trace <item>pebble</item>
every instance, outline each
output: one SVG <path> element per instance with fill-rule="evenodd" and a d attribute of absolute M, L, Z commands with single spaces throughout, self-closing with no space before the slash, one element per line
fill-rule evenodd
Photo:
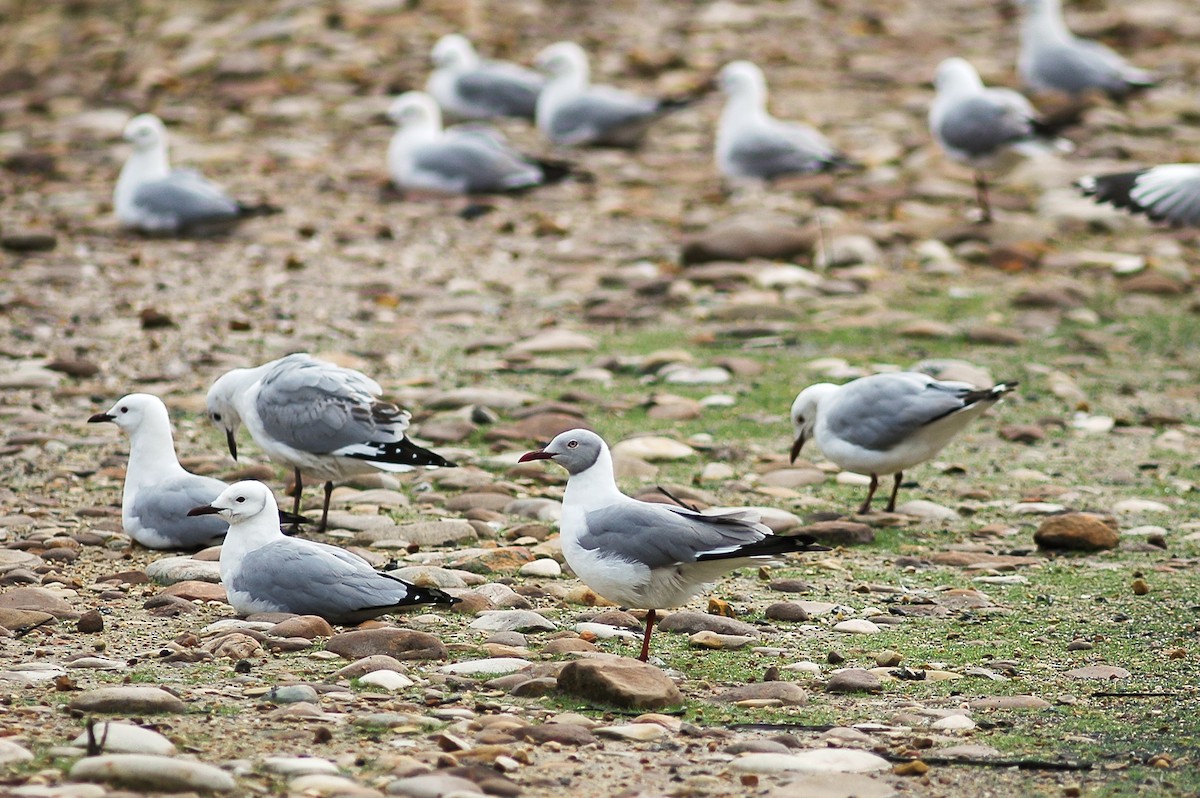
<path fill-rule="evenodd" d="M 779 602 L 769 605 L 765 610 L 764 614 L 767 619 L 789 622 L 805 622 L 810 620 L 810 616 L 798 602 L 786 601 L 788 602 Z"/>
<path fill-rule="evenodd" d="M 519 576 L 550 578 L 556 578 L 562 576 L 562 568 L 556 560 L 547 558 L 542 558 L 526 564 L 521 567 L 518 572 Z"/>
<path fill-rule="evenodd" d="M 529 610 L 482 611 L 470 624 L 470 628 L 483 631 L 551 631 L 557 629 L 557 625 L 537 612 Z"/>
<path fill-rule="evenodd" d="M 782 681 L 770 681 L 746 684 L 729 689 L 715 696 L 712 700 L 724 703 L 736 703 L 751 700 L 758 700 L 765 699 L 777 701 L 786 706 L 799 706 L 805 704 L 808 699 L 808 693 L 795 683 Z"/>
<path fill-rule="evenodd" d="M 102 722 L 94 724 L 93 731 L 96 742 L 101 745 L 101 751 L 111 753 L 148 754 L 163 756 L 169 756 L 175 753 L 176 749 L 173 743 L 158 732 L 128 723 Z M 85 731 L 72 741 L 72 745 L 85 748 L 88 743 L 88 736 Z"/>
<path fill-rule="evenodd" d="M 688 637 L 690 645 L 697 648 L 704 648 L 722 650 L 734 650 L 742 648 L 756 641 L 754 637 L 738 635 L 721 634 L 709 631 L 700 631 Z"/>
<path fill-rule="evenodd" d="M 41 587 L 18 587 L 5 589 L 0 595 L 0 609 L 24 610 L 47 613 L 56 618 L 63 619 L 78 619 L 81 614 L 60 592 Z"/>
<path fill-rule="evenodd" d="M 295 795 L 325 795 L 337 798 L 382 798 L 382 794 L 377 790 L 361 785 L 346 777 L 321 773 L 316 773 L 299 776 L 288 782 L 288 793 Z"/>
<path fill-rule="evenodd" d="M 642 635 L 630 631 L 626 629 L 607 624 L 591 622 L 582 622 L 574 625 L 574 630 L 581 634 L 590 635 L 598 639 L 611 639 L 617 637 L 636 640 L 640 640 Z"/>
<path fill-rule="evenodd" d="M 853 773 L 880 772 L 891 769 L 891 764 L 885 759 L 869 752 L 853 749 L 823 748 L 812 749 L 790 754 L 749 754 L 734 760 L 730 765 L 733 770 L 751 773 L 771 773 L 791 771 L 838 773 Z"/>
<path fill-rule="evenodd" d="M 338 767 L 334 762 L 319 757 L 307 756 L 271 756 L 263 760 L 263 766 L 267 771 L 287 776 L 294 776 L 312 774 L 338 774 Z"/>
<path fill-rule="evenodd" d="M 942 731 L 963 731 L 975 729 L 977 724 L 970 718 L 965 715 L 959 714 L 954 714 L 939 719 L 930 724 L 931 729 Z"/>
<path fill-rule="evenodd" d="M 409 798 L 442 798 L 454 795 L 483 794 L 483 790 L 471 780 L 442 773 L 434 773 L 398 779 L 386 785 L 385 792 L 389 795 L 407 796 Z"/>
<path fill-rule="evenodd" d="M 407 676 L 394 670 L 386 669 L 378 669 L 365 674 L 359 678 L 360 684 L 378 687 L 393 692 L 412 686 L 416 683 Z"/>
<path fill-rule="evenodd" d="M 512 734 L 519 739 L 529 740 L 537 744 L 542 744 L 546 742 L 554 742 L 565 745 L 579 746 L 592 744 L 598 741 L 587 726 L 573 723 L 557 722 L 525 726 L 513 730 Z"/>
<path fill-rule="evenodd" d="M 287 685 L 274 687 L 266 694 L 263 699 L 279 705 L 295 704 L 300 702 L 315 704 L 319 703 L 319 695 L 313 687 L 306 685 Z"/>
<path fill-rule="evenodd" d="M 797 530 L 797 534 L 804 534 L 812 536 L 820 543 L 834 547 L 841 546 L 866 545 L 875 542 L 876 532 L 871 526 L 858 522 L 842 520 L 833 520 L 806 525 Z"/>
<path fill-rule="evenodd" d="M 1051 703 L 1039 697 L 1030 695 L 1010 695 L 1006 696 L 994 696 L 971 700 L 968 705 L 973 709 L 1042 709 L 1051 707 Z"/>
<path fill-rule="evenodd" d="M 724 463 L 708 463 L 703 468 L 699 476 L 700 482 L 723 482 L 731 479 L 735 477 L 736 473 L 732 467 Z"/>
<path fill-rule="evenodd" d="M 76 628 L 80 633 L 89 634 L 99 633 L 104 630 L 104 621 L 103 617 L 99 611 L 93 609 L 87 611 L 82 614 L 76 623 Z"/>
<path fill-rule="evenodd" d="M 471 585 L 480 583 L 484 580 L 477 575 L 462 571 L 432 566 L 408 566 L 386 572 L 390 575 L 423 587 L 435 587 L 443 589 L 464 589 Z"/>
<path fill-rule="evenodd" d="M 679 367 L 670 370 L 666 373 L 664 381 L 671 384 L 694 385 L 710 385 L 727 383 L 732 377 L 729 371 L 720 367 L 697 368 L 691 367 Z"/>
<path fill-rule="evenodd" d="M 199 791 L 204 792 L 229 792 L 235 789 L 236 783 L 230 774 L 212 765 L 167 757 L 142 754 L 113 754 L 85 758 L 76 762 L 69 771 L 69 778 L 73 780 L 107 783 L 136 790 L 175 792 Z"/>
<path fill-rule="evenodd" d="M 757 627 L 742 621 L 726 617 L 691 611 L 672 612 L 659 623 L 657 629 L 661 631 L 692 634 L 700 632 L 709 632 L 721 635 L 732 635 L 750 637 L 758 637 L 759 633 Z"/>
<path fill-rule="evenodd" d="M 591 701 L 627 708 L 648 709 L 660 709 L 682 704 L 683 698 L 676 684 L 660 670 L 649 664 L 626 658 L 597 660 L 578 660 L 567 663 L 558 676 L 559 689 L 565 693 Z"/>
<path fill-rule="evenodd" d="M 1083 679 L 1102 679 L 1106 680 L 1126 678 L 1130 677 L 1131 673 L 1122 667 L 1107 665 L 1094 665 L 1076 668 L 1068 671 L 1064 674 L 1070 678 Z"/>
<path fill-rule="evenodd" d="M 159 713 L 180 714 L 186 712 L 187 708 L 184 702 L 165 690 L 156 687 L 144 686 L 121 686 L 101 688 L 83 693 L 73 699 L 68 705 L 71 709 L 83 712 L 134 714 L 150 714 Z"/>
<path fill-rule="evenodd" d="M 334 636 L 334 631 L 331 625 L 322 617 L 313 615 L 303 615 L 284 620 L 266 630 L 266 634 L 273 637 L 280 637 L 284 638 L 299 637 L 309 640 Z"/>
<path fill-rule="evenodd" d="M 696 452 L 692 447 L 672 439 L 660 436 L 644 436 L 624 440 L 619 442 L 612 447 L 612 454 L 616 457 L 633 458 L 648 462 L 670 461 L 684 459 L 694 456 Z"/>
<path fill-rule="evenodd" d="M 863 619 L 849 619 L 833 625 L 833 630 L 839 632 L 855 634 L 875 634 L 881 631 L 880 627 L 873 622 Z"/>
<path fill-rule="evenodd" d="M 368 656 L 381 654 L 401 660 L 435 660 L 448 658 L 448 652 L 444 643 L 432 634 L 404 629 L 388 628 L 376 628 L 338 633 L 326 642 L 326 650 L 351 660 L 359 660 Z"/>
<path fill-rule="evenodd" d="M 856 773 L 804 773 L 796 777 L 790 777 L 786 783 L 768 794 L 770 798 L 795 798 L 799 796 L 806 798 L 895 798 L 901 794 L 893 786 L 882 780 Z"/>
<path fill-rule="evenodd" d="M 400 673 L 405 673 L 405 666 L 398 660 L 388 655 L 371 655 L 362 658 L 340 669 L 333 674 L 333 679 L 351 679 L 360 678 L 367 674 L 379 670 L 389 670 Z"/>
<path fill-rule="evenodd" d="M 34 755 L 24 747 L 10 740 L 0 738 L 0 766 L 8 766 L 34 760 Z"/>
<path fill-rule="evenodd" d="M 180 582 L 193 581 L 220 583 L 219 562 L 199 560 L 189 556 L 164 557 L 152 562 L 146 568 L 147 575 L 154 581 L 167 586 Z"/>
<path fill-rule="evenodd" d="M 1119 513 L 1158 513 L 1171 512 L 1172 508 L 1168 505 L 1160 502 L 1144 499 L 1128 499 L 1117 502 L 1113 506 L 1113 511 Z"/>
<path fill-rule="evenodd" d="M 666 737 L 669 733 L 667 729 L 656 723 L 633 723 L 613 726 L 598 727 L 592 730 L 597 735 L 620 739 L 646 742 Z"/>
<path fill-rule="evenodd" d="M 1073 512 L 1049 517 L 1043 521 L 1034 535 L 1034 540 L 1039 548 L 1091 551 L 1110 549 L 1115 548 L 1119 543 L 1119 531 L 1115 520 L 1108 516 L 1084 512 Z"/>
<path fill-rule="evenodd" d="M 57 622 L 53 614 L 41 611 L 0 607 L 0 628 L 15 632 L 18 632 Z"/>
<path fill-rule="evenodd" d="M 526 660 L 514 657 L 496 657 L 490 658 L 457 662 L 439 667 L 437 672 L 446 674 L 464 676 L 495 676 L 512 673 L 531 667 L 532 663 Z"/>
<path fill-rule="evenodd" d="M 910 500 L 898 506 L 895 511 L 900 514 L 914 516 L 925 520 L 936 521 L 946 521 L 960 518 L 960 514 L 952 509 L 927 500 Z"/>
<path fill-rule="evenodd" d="M 825 688 L 827 692 L 847 693 L 860 692 L 875 692 L 881 689 L 882 681 L 878 675 L 867 670 L 856 668 L 848 668 L 832 673 L 826 683 Z"/>

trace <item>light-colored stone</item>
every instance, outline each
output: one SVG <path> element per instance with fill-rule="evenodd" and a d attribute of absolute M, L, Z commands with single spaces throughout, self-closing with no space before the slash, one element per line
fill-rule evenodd
<path fill-rule="evenodd" d="M 502 611 L 486 611 L 481 613 L 470 623 L 470 628 L 483 631 L 551 631 L 557 628 L 556 624 L 536 612 L 529 610 L 504 610 Z"/>
<path fill-rule="evenodd" d="M 594 734 L 617 739 L 646 742 L 663 738 L 670 734 L 667 729 L 656 723 L 633 723 L 613 726 L 598 727 L 592 730 Z"/>
<path fill-rule="evenodd" d="M 160 756 L 140 754 L 113 754 L 86 758 L 77 761 L 70 770 L 69 779 L 81 781 L 100 782 L 130 789 L 169 792 L 232 792 L 237 785 L 229 773 L 209 764 Z"/>
<path fill-rule="evenodd" d="M 497 676 L 517 672 L 531 667 L 532 663 L 526 660 L 514 657 L 495 657 L 477 660 L 470 660 L 452 663 L 438 668 L 439 673 L 463 676 Z"/>
<path fill-rule="evenodd" d="M 187 556 L 159 558 L 146 567 L 147 576 L 164 586 L 186 581 L 198 581 L 214 583 L 220 583 L 219 562 L 200 560 Z"/>
<path fill-rule="evenodd" d="M 869 752 L 852 749 L 823 748 L 807 750 L 792 754 L 777 754 L 773 753 L 749 754 L 733 761 L 730 766 L 735 771 L 755 773 L 771 773 L 793 771 L 837 773 L 863 773 L 889 770 L 891 766 L 887 760 Z"/>
<path fill-rule="evenodd" d="M 173 743 L 158 732 L 128 723 L 102 722 L 94 724 L 93 732 L 96 742 L 101 745 L 101 753 L 120 753 L 149 754 L 163 756 L 169 756 L 175 753 L 176 749 Z M 86 731 L 76 737 L 71 743 L 78 747 L 86 747 L 88 743 L 88 736 Z"/>
<path fill-rule="evenodd" d="M 881 631 L 880 627 L 871 621 L 864 619 L 849 619 L 840 622 L 834 625 L 833 630 L 840 632 L 854 634 L 876 634 Z"/>
<path fill-rule="evenodd" d="M 407 676 L 394 670 L 386 669 L 381 669 L 367 673 L 359 678 L 359 684 L 383 688 L 391 693 L 411 686 L 416 683 Z"/>
<path fill-rule="evenodd" d="M 519 569 L 518 574 L 525 577 L 556 578 L 562 576 L 562 568 L 556 560 L 545 558 L 541 558 L 525 564 Z"/>
<path fill-rule="evenodd" d="M 691 447 L 673 439 L 660 436 L 644 436 L 627 439 L 619 442 L 612 447 L 613 456 L 629 457 L 649 462 L 678 460 L 692 457 L 697 452 Z"/>
<path fill-rule="evenodd" d="M 133 714 L 146 714 L 161 713 L 180 714 L 185 712 L 187 708 L 184 702 L 165 690 L 156 687 L 144 686 L 119 686 L 102 688 L 80 694 L 69 703 L 70 708 L 82 712 Z"/>

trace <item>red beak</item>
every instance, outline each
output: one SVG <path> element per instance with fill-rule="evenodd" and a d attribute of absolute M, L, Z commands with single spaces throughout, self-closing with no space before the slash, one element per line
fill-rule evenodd
<path fill-rule="evenodd" d="M 555 456 L 542 450 L 537 450 L 526 453 L 520 457 L 518 462 L 525 462 L 537 460 L 546 460 L 551 459 Z"/>

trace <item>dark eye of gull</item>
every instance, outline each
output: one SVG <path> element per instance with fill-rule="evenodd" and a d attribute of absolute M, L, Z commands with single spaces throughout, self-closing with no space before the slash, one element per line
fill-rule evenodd
<path fill-rule="evenodd" d="M 244 503 L 245 501 L 246 500 L 244 496 L 239 496 L 234 500 L 238 503 Z"/>
<path fill-rule="evenodd" d="M 120 407 L 120 412 L 124 414 L 124 413 L 128 413 L 128 408 L 124 406 Z"/>
<path fill-rule="evenodd" d="M 566 444 L 568 449 L 572 449 L 577 448 L 579 444 L 577 440 L 571 440 Z"/>
<path fill-rule="evenodd" d="M 213 413 L 212 416 L 213 420 L 219 422 L 223 419 L 221 419 L 221 414 L 219 413 Z"/>

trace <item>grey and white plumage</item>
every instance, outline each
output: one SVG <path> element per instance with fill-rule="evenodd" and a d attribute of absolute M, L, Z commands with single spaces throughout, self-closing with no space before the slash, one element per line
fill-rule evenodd
<path fill-rule="evenodd" d="M 943 60 L 937 70 L 935 79 L 936 95 L 929 112 L 930 133 L 948 156 L 975 169 L 979 203 L 985 220 L 990 219 L 985 171 L 1006 169 L 1018 159 L 1054 151 L 1065 152 L 1071 149 L 1070 143 L 1053 137 L 1042 126 L 1033 107 L 1025 97 L 1011 89 L 986 87 L 974 67 L 962 58 L 951 58 Z"/>
<path fill-rule="evenodd" d="M 334 624 L 354 624 L 412 605 L 433 603 L 452 604 L 458 600 L 435 588 L 423 588 L 375 570 L 367 561 L 345 549 L 313 541 L 283 536 L 274 520 L 279 512 L 272 492 L 259 481 L 241 481 L 230 486 L 211 502 L 190 509 L 191 516 L 200 518 L 216 516 L 228 523 L 228 532 L 220 554 L 220 574 L 230 604 L 241 614 L 272 612 L 319 615 Z"/>
<path fill-rule="evenodd" d="M 719 75 L 719 83 L 727 98 L 718 126 L 715 147 L 715 157 L 719 172 L 727 178 L 748 178 L 770 180 L 791 175 L 825 171 L 853 165 L 820 132 L 806 125 L 776 119 L 766 110 L 767 92 L 766 81 L 760 68 L 749 61 L 735 61 L 724 66 Z"/>
<path fill-rule="evenodd" d="M 1133 92 L 1156 84 L 1154 73 L 1130 65 L 1125 59 L 1103 44 L 1077 37 L 1068 29 L 1063 18 L 1060 0 L 1020 0 L 1025 8 L 1020 30 L 1020 47 L 1018 61 L 1018 71 L 1024 84 L 1034 92 L 1060 92 L 1076 97 L 1097 89 L 1118 100 Z"/>
<path fill-rule="evenodd" d="M 940 381 L 918 371 L 875 374 L 840 385 L 821 383 L 804 388 L 794 400 L 791 410 L 794 438 L 790 459 L 795 460 L 808 440 L 815 440 L 825 457 L 845 470 L 871 476 L 870 492 L 858 512 L 868 513 L 880 476 L 896 475 L 887 510 L 892 512 L 904 470 L 935 457 L 964 427 L 1018 385 L 1016 381 L 1002 382 L 989 389 L 978 389 L 964 382 Z"/>
<path fill-rule="evenodd" d="M 234 369 L 221 376 L 208 391 L 207 407 L 210 418 L 225 430 L 231 453 L 236 458 L 236 433 L 242 423 L 269 457 L 295 469 L 295 512 L 299 512 L 303 473 L 325 481 L 325 499 L 320 530 L 325 530 L 333 481 L 376 470 L 401 472 L 420 466 L 450 466 L 455 465 L 439 455 L 414 444 L 405 436 L 411 413 L 379 398 L 383 391 L 377 382 L 361 373 L 298 353 L 252 368 Z"/>
<path fill-rule="evenodd" d="M 1145 215 L 1155 221 L 1164 221 L 1174 226 L 1189 226 L 1200 227 L 1200 164 L 1179 163 L 1162 165 L 1132 171 L 1084 177 L 1075 183 L 1085 195 L 1094 197 L 1096 201 Z"/>
<path fill-rule="evenodd" d="M 439 39 L 430 55 L 435 68 L 426 82 L 426 90 L 448 114 L 461 119 L 489 119 L 497 117 L 514 117 L 532 120 L 536 117 L 537 98 L 546 81 L 538 72 L 507 62 L 481 58 L 469 40 L 458 34 L 448 34 Z"/>
<path fill-rule="evenodd" d="M 389 172 L 394 183 L 400 190 L 417 190 L 448 194 L 479 194 L 513 192 L 529 189 L 547 182 L 549 176 L 557 180 L 566 174 L 566 169 L 546 170 L 542 165 L 526 158 L 509 146 L 498 131 L 473 128 L 454 128 L 443 130 L 440 110 L 431 95 L 416 91 L 403 94 L 394 101 L 387 114 L 399 126 L 389 145 L 387 156 Z"/>
<path fill-rule="evenodd" d="M 588 56 L 577 43 L 565 41 L 553 44 L 541 51 L 536 59 L 536 66 L 550 76 L 537 101 L 536 123 L 539 130 L 553 143 L 568 146 L 607 146 L 630 147 L 638 144 L 651 124 L 666 113 L 686 105 L 688 101 L 645 97 L 608 86 L 591 84 Z"/>
<path fill-rule="evenodd" d="M 233 199 L 219 186 L 192 169 L 171 169 L 169 162 L 166 130 L 160 119 L 152 114 L 141 114 L 130 120 L 124 129 L 124 138 L 132 143 L 133 151 L 122 167 L 113 195 L 113 206 L 119 222 L 124 227 L 151 234 L 170 234 L 223 229 L 248 216 L 277 212 L 278 208 L 268 205 L 249 206 Z"/>
<path fill-rule="evenodd" d="M 226 531 L 226 524 L 217 519 L 188 517 L 188 511 L 199 504 L 212 502 L 228 485 L 217 479 L 188 472 L 179 464 L 174 447 L 168 410 L 160 398 L 149 394 L 135 393 L 121 398 L 107 412 L 95 414 L 88 419 L 89 423 L 112 422 L 130 437 L 130 450 L 123 489 L 122 506 L 122 527 L 126 534 L 143 546 L 156 549 L 196 549 L 219 541 Z M 287 522 L 297 522 L 303 519 L 288 516 Z"/>
<path fill-rule="evenodd" d="M 682 507 L 641 501 L 622 494 L 615 482 L 611 454 L 601 436 L 581 428 L 559 434 L 543 449 L 524 454 L 520 461 L 551 460 L 567 469 L 569 476 L 564 496 L 560 526 L 563 554 L 574 573 L 598 594 L 621 605 L 649 609 L 640 659 L 647 659 L 656 609 L 679 606 L 705 590 L 708 585 L 726 572 L 748 564 L 777 561 L 791 551 L 824 550 L 810 538 L 774 536 L 753 511 L 744 510 L 704 513 Z"/>

